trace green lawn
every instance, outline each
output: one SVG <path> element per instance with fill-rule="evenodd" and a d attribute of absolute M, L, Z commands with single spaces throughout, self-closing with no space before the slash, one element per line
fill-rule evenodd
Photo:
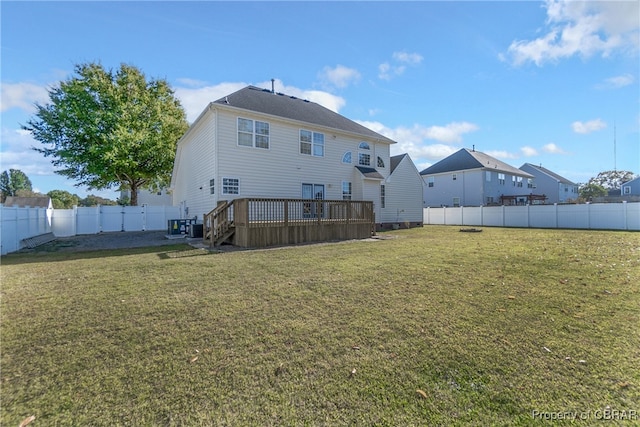
<path fill-rule="evenodd" d="M 470 425 L 544 425 L 543 415 L 577 416 L 590 419 L 580 425 L 601 424 L 598 419 L 614 413 L 622 425 L 640 424 L 640 233 L 628 232 L 483 228 L 482 233 L 461 233 L 457 227 L 430 226 L 381 234 L 389 239 L 345 242 L 263 250 L 217 253 L 180 246 L 99 252 L 15 254 L 1 258 L 1 425 L 14 426 L 34 414 L 33 426 L 196 425 L 378 425 L 401 426 Z"/>

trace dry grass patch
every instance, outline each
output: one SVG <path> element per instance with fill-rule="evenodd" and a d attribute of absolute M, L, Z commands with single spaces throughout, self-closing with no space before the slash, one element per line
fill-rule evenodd
<path fill-rule="evenodd" d="M 2 258 L 2 327 L 2 425 L 18 425 L 26 416 L 35 415 L 34 425 L 523 425 L 538 424 L 531 411 L 597 411 L 609 406 L 618 410 L 640 410 L 640 335 L 640 237 L 639 233 L 485 228 L 482 233 L 460 233 L 456 227 L 428 227 L 390 232 L 396 238 L 215 254 L 182 246 L 75 254 L 15 255 Z"/>

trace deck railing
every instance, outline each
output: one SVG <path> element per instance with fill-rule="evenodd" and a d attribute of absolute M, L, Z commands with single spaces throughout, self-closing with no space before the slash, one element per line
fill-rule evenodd
<path fill-rule="evenodd" d="M 375 221 L 373 205 L 370 201 L 295 199 L 245 198 L 220 203 L 214 210 L 204 216 L 203 240 L 211 245 L 219 245 L 225 241 L 230 241 L 233 233 L 243 229 L 241 242 L 252 240 L 247 233 L 258 233 L 258 229 L 270 228 L 275 230 L 262 239 L 266 244 L 277 241 L 313 241 L 322 240 L 325 235 L 327 239 L 334 238 L 352 238 L 374 233 Z M 310 227 L 325 231 L 317 232 L 301 232 L 301 227 L 306 230 Z M 294 237 L 284 237 L 291 233 L 299 233 Z M 291 230 L 283 234 L 277 234 L 284 230 Z M 276 232 L 277 227 L 280 231 Z"/>
<path fill-rule="evenodd" d="M 373 223 L 374 219 L 372 202 L 368 201 L 334 200 L 284 199 L 249 198 L 245 199 L 235 199 L 235 205 L 234 218 L 236 226 L 257 227 L 296 225 L 314 223 L 338 223 L 342 224 L 357 223 Z"/>

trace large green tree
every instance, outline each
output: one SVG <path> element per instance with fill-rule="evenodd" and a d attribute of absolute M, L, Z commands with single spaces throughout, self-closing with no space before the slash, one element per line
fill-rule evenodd
<path fill-rule="evenodd" d="M 46 194 L 51 198 L 54 209 L 70 209 L 74 206 L 78 206 L 80 199 L 77 195 L 69 193 L 68 191 L 62 190 L 52 190 Z"/>
<path fill-rule="evenodd" d="M 166 80 L 149 79 L 136 67 L 123 64 L 115 71 L 106 69 L 98 62 L 75 65 L 75 75 L 49 90 L 49 104 L 36 105 L 37 111 L 23 128 L 31 132 L 34 138 L 45 146 L 34 150 L 53 158 L 52 165 L 62 168 L 55 172 L 77 181 L 77 186 L 85 185 L 93 189 L 105 189 L 117 186 L 131 191 L 131 204 L 136 206 L 138 190 L 142 188 L 155 188 L 167 185 L 170 179 L 178 139 L 183 135 L 188 127 L 184 110 Z"/>
<path fill-rule="evenodd" d="M 18 191 L 23 190 L 31 192 L 32 190 L 32 183 L 25 173 L 17 169 L 6 170 L 0 174 L 0 199 L 3 204 L 8 196 L 16 196 Z"/>

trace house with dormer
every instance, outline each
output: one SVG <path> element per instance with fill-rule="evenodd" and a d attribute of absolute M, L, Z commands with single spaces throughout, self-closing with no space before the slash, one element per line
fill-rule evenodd
<path fill-rule="evenodd" d="M 406 155 L 396 158 L 390 157 L 390 146 L 396 142 L 314 102 L 253 86 L 249 86 L 208 104 L 178 143 L 171 184 L 174 205 L 179 205 L 185 218 L 201 218 L 222 203 L 237 199 L 258 198 L 371 201 L 376 225 L 380 228 L 389 223 L 401 223 L 413 226 L 422 225 L 422 180 L 411 159 Z M 323 211 L 318 220 L 329 216 L 329 211 Z M 404 198 L 400 193 L 413 195 Z"/>
<path fill-rule="evenodd" d="M 507 205 L 538 203 L 544 200 L 545 196 L 537 192 L 535 188 L 534 176 L 479 151 L 463 148 L 420 172 L 424 182 L 424 207 L 457 206 Z"/>

